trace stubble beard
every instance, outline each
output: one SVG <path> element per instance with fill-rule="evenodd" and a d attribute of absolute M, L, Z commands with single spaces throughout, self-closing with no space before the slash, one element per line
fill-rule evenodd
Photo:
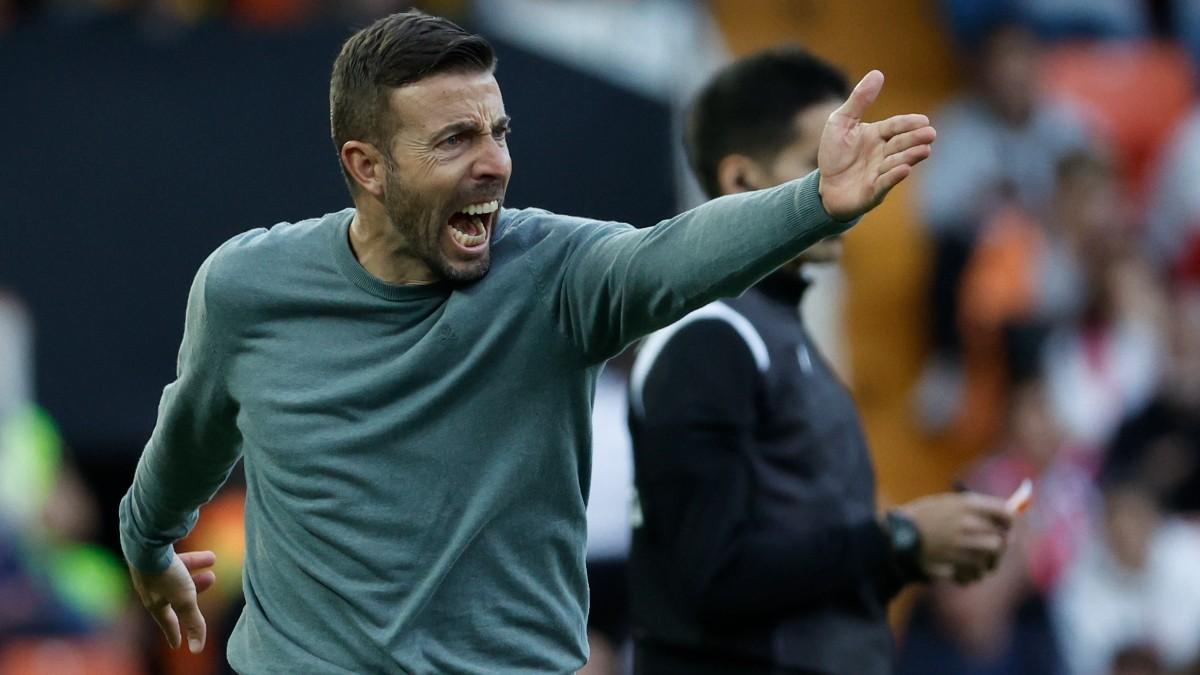
<path fill-rule="evenodd" d="M 445 224 L 435 221 L 430 223 L 428 217 L 433 210 L 432 205 L 425 204 L 417 194 L 408 190 L 395 178 L 396 172 L 390 170 L 383 201 L 389 220 L 410 245 L 413 254 L 428 266 L 438 278 L 456 284 L 465 284 L 477 281 L 487 274 L 490 267 L 490 255 L 485 255 L 478 260 L 456 266 L 450 262 L 440 248 L 441 231 Z"/>

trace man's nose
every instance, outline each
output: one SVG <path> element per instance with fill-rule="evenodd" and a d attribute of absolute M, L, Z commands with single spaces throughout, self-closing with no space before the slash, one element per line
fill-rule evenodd
<path fill-rule="evenodd" d="M 507 178 L 511 170 L 511 159 L 506 145 L 490 136 L 483 141 L 480 153 L 473 164 L 473 176 L 478 179 L 493 178 Z"/>

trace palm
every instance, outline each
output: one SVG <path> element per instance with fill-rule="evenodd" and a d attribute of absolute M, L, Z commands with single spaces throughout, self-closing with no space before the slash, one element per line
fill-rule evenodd
<path fill-rule="evenodd" d="M 862 122 L 862 116 L 877 97 L 883 85 L 883 75 L 873 70 L 855 88 L 846 102 L 831 115 L 824 128 L 818 153 L 818 165 L 821 171 L 820 191 L 823 204 L 830 215 L 839 220 L 849 220 L 864 213 L 880 203 L 889 191 L 910 174 L 913 166 L 929 156 L 936 133 L 925 115 L 901 115 L 872 123 Z"/>

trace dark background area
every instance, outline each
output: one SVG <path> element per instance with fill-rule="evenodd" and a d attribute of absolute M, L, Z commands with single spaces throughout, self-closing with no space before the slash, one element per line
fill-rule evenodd
<path fill-rule="evenodd" d="M 161 43 L 146 39 L 131 21 L 120 19 L 74 31 L 58 25 L 27 26 L 0 43 L 0 126 L 8 135 L 2 147 L 0 283 L 27 299 L 37 326 L 37 396 L 56 419 L 81 464 L 132 463 L 154 424 L 160 389 L 172 380 L 188 288 L 195 269 L 211 250 L 238 231 L 318 216 L 350 205 L 328 134 L 328 70 L 348 29 L 322 27 L 295 34 L 250 32 L 216 24 Z M 507 203 L 646 225 L 673 214 L 668 109 L 564 67 L 498 42 L 500 82 L 515 129 L 512 152 L 515 169 Z M 119 484 L 128 483 L 127 469 L 121 466 Z"/>

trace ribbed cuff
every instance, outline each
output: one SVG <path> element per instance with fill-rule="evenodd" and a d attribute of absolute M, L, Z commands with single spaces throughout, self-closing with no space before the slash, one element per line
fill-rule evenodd
<path fill-rule="evenodd" d="M 825 209 L 819 193 L 820 177 L 819 168 L 797 181 L 792 215 L 796 222 L 801 223 L 821 222 L 819 229 L 819 239 L 843 233 L 851 228 L 861 220 L 861 216 L 847 221 L 840 221 L 833 218 Z"/>
<path fill-rule="evenodd" d="M 120 521 L 120 541 L 123 554 L 129 565 L 140 572 L 155 574 L 163 572 L 169 566 L 174 555 L 174 547 L 170 544 L 148 545 L 144 540 L 135 535 L 137 528 L 131 505 L 131 494 L 127 493 L 121 500 L 119 509 Z"/>

